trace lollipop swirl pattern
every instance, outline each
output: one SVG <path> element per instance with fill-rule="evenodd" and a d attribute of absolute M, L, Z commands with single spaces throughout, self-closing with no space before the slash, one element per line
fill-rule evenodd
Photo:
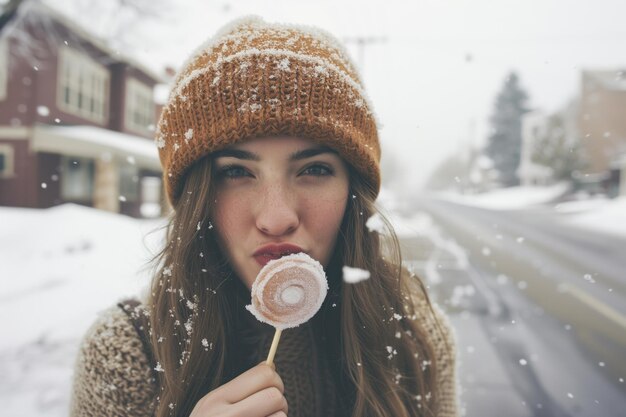
<path fill-rule="evenodd" d="M 261 270 L 251 288 L 252 304 L 245 307 L 260 321 L 267 323 L 278 329 L 283 329 L 296 327 L 310 319 L 320 308 L 327 294 L 328 285 L 324 271 L 320 263 L 303 253 L 299 253 L 286 256 L 269 262 Z"/>

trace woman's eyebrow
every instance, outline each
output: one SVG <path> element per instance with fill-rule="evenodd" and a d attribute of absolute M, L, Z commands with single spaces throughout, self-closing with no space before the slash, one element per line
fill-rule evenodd
<path fill-rule="evenodd" d="M 338 154 L 335 150 L 325 146 L 323 147 L 319 147 L 301 150 L 296 152 L 292 153 L 289 158 L 290 161 L 296 161 L 305 159 L 313 157 L 322 154 L 327 153 L 331 153 Z"/>
<path fill-rule="evenodd" d="M 261 160 L 260 156 L 254 153 L 248 151 L 236 149 L 226 149 L 218 151 L 213 153 L 213 160 L 222 157 L 232 157 L 245 160 L 259 161 Z"/>
<path fill-rule="evenodd" d="M 213 153 L 213 160 L 222 157 L 232 157 L 244 160 L 260 161 L 261 157 L 257 154 L 248 151 L 237 149 L 222 149 L 224 150 L 217 151 Z M 312 148 L 296 151 L 289 156 L 289 162 L 297 161 L 313 157 L 321 154 L 328 153 L 338 154 L 335 150 L 331 148 L 323 146 L 323 147 Z"/>

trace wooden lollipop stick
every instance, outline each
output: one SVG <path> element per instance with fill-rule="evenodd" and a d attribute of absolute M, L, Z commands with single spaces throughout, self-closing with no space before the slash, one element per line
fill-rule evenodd
<path fill-rule="evenodd" d="M 277 329 L 276 330 L 272 343 L 268 357 L 266 361 L 266 364 L 270 365 L 274 362 L 273 361 L 278 345 L 282 331 L 283 330 Z"/>

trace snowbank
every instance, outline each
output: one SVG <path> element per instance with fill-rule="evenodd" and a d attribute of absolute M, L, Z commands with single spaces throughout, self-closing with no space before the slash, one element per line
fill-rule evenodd
<path fill-rule="evenodd" d="M 464 195 L 448 192 L 440 193 L 436 194 L 438 198 L 462 204 L 497 210 L 505 210 L 526 208 L 533 205 L 544 204 L 553 201 L 567 192 L 569 186 L 565 183 L 560 183 L 550 187 L 532 186 L 523 186 L 500 189 L 485 193 L 473 195 Z"/>
<path fill-rule="evenodd" d="M 149 233 L 163 224 L 161 220 L 138 220 L 81 206 L 68 204 L 44 210 L 0 207 L 0 325 L 4 333 L 0 340 L 0 398 L 3 404 L 3 414 L 9 416 L 24 416 L 37 415 L 64 416 L 68 414 L 71 374 L 80 338 L 100 311 L 112 305 L 121 298 L 140 295 L 147 286 L 149 273 L 145 266 L 163 238 L 163 232 Z"/>

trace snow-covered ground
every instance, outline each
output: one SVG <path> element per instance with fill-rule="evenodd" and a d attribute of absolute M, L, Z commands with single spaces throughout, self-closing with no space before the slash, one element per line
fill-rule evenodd
<path fill-rule="evenodd" d="M 567 187 L 564 183 L 548 187 L 513 187 L 475 195 L 462 195 L 451 193 L 440 193 L 437 197 L 462 204 L 494 210 L 511 210 L 537 207 L 550 210 L 559 215 L 559 220 L 575 227 L 626 237 L 626 196 L 613 199 L 602 197 L 595 197 L 591 198 L 585 195 L 574 196 L 571 201 L 557 202 L 567 191 Z"/>
<path fill-rule="evenodd" d="M 164 233 L 158 229 L 164 222 L 139 220 L 75 205 L 65 205 L 43 210 L 0 207 L 0 324 L 4 334 L 0 339 L 0 398 L 3 405 L 2 415 L 14 417 L 42 415 L 67 416 L 72 367 L 80 339 L 99 312 L 124 297 L 140 294 L 148 282 L 149 270 L 144 268 Z"/>
<path fill-rule="evenodd" d="M 598 231 L 604 233 L 626 237 L 626 196 L 610 200 L 600 198 L 589 200 L 572 201 L 565 203 L 560 203 L 554 206 L 555 211 L 563 214 L 564 221 L 568 222 L 575 226 Z"/>
<path fill-rule="evenodd" d="M 54 417 L 67 415 L 73 364 L 80 339 L 99 311 L 128 296 L 138 295 L 146 288 L 150 274 L 148 262 L 163 240 L 163 220 L 139 220 L 75 205 L 64 205 L 45 210 L 0 208 L 0 325 L 4 330 L 0 342 L 0 398 L 4 415 L 11 417 L 45 415 Z M 611 200 L 601 199 L 544 205 L 550 210 L 575 226 L 626 236 L 626 198 Z M 521 189 L 492 193 L 475 198 L 463 197 L 464 204 L 513 209 L 549 202 L 558 194 L 555 190 Z M 416 213 L 412 218 L 391 217 L 401 236 L 417 232 L 431 240 L 435 246 L 450 252 L 449 242 L 441 236 L 431 219 L 425 213 Z M 455 256 L 461 268 L 467 262 L 462 253 Z M 436 276 L 425 276 L 429 282 L 436 283 Z"/>
<path fill-rule="evenodd" d="M 568 188 L 567 184 L 561 183 L 550 187 L 530 186 L 505 188 L 479 194 L 460 194 L 453 192 L 442 192 L 438 194 L 438 197 L 463 204 L 497 210 L 502 210 L 523 208 L 539 204 L 545 204 L 556 199 L 565 193 Z"/>

